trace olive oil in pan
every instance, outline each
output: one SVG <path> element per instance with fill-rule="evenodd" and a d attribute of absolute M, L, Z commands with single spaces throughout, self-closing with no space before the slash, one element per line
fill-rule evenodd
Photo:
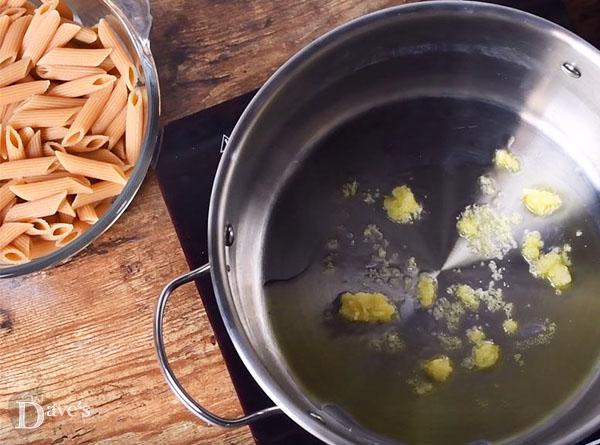
<path fill-rule="evenodd" d="M 315 401 L 339 406 L 366 429 L 411 444 L 464 444 L 480 440 L 501 441 L 536 427 L 537 423 L 556 415 L 580 392 L 597 363 L 600 346 L 600 327 L 592 315 L 600 311 L 598 265 L 600 250 L 597 195 L 574 161 L 533 127 L 506 111 L 487 104 L 465 102 L 461 108 L 453 99 L 426 99 L 375 110 L 342 127 L 316 147 L 307 168 L 288 183 L 271 218 L 271 234 L 264 247 L 283 243 L 276 237 L 286 236 L 288 251 L 264 262 L 265 290 L 272 331 L 293 373 Z M 480 258 L 468 252 L 456 261 L 461 267 L 445 267 L 449 253 L 457 251 L 457 217 L 469 204 L 491 202 L 498 199 L 504 212 L 521 214 L 512 234 L 519 245 L 526 229 L 541 231 L 547 249 L 567 243 L 571 246 L 573 284 L 559 293 L 546 281 L 533 277 L 518 247 L 511 250 L 501 259 Z M 344 292 L 378 292 L 386 295 L 398 310 L 390 323 L 352 323 L 339 316 L 339 295 Z M 511 303 L 510 317 L 518 323 L 517 333 L 505 332 L 506 311 L 481 302 L 477 311 L 466 310 L 447 289 L 460 283 L 487 291 L 492 280 L 493 291 L 500 288 L 503 304 Z M 418 220 L 401 225 L 389 219 L 383 207 L 383 199 L 398 185 L 408 185 L 423 208 Z M 522 188 L 542 185 L 558 192 L 565 205 L 549 217 L 541 218 L 528 214 L 520 200 Z M 466 332 L 477 326 L 500 348 L 500 360 L 488 369 L 474 370 L 470 361 L 473 346 Z M 492 165 L 493 152 L 509 140 L 506 122 L 513 122 L 511 130 L 517 137 L 512 149 L 524 164 L 520 173 L 497 172 Z M 420 273 L 433 273 L 437 280 L 437 299 L 431 309 L 425 309 L 417 302 L 415 287 Z M 447 355 L 454 370 L 444 383 L 427 378 L 422 367 L 429 359 Z M 501 195 L 490 197 L 481 192 L 479 176 L 491 174 Z M 293 237 L 288 220 L 294 214 Z M 434 122 L 443 122 L 444 131 L 439 131 Z M 324 214 L 316 219 L 315 208 Z"/>

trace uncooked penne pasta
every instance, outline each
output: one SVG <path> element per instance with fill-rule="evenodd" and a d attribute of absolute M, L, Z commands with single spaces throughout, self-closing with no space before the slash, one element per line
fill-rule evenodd
<path fill-rule="evenodd" d="M 56 32 L 50 41 L 45 51 L 45 54 L 58 47 L 62 47 L 71 41 L 77 34 L 81 30 L 81 26 L 74 23 L 62 23 L 58 28 Z"/>
<path fill-rule="evenodd" d="M 56 241 L 50 241 L 44 240 L 40 237 L 37 237 L 32 240 L 31 255 L 31 259 L 36 259 L 49 254 L 56 250 Z"/>
<path fill-rule="evenodd" d="M 13 240 L 12 244 L 22 252 L 28 257 L 29 257 L 31 249 L 31 240 L 30 236 L 26 234 L 22 234 Z"/>
<path fill-rule="evenodd" d="M 31 236 L 39 236 L 47 233 L 50 229 L 50 225 L 45 219 L 41 218 L 33 218 L 33 219 L 26 221 L 32 225 L 25 233 Z"/>
<path fill-rule="evenodd" d="M 89 44 L 93 43 L 97 41 L 98 37 L 97 33 L 92 29 L 87 27 L 82 27 L 79 32 L 75 35 L 74 39 L 80 42 L 84 43 Z"/>
<path fill-rule="evenodd" d="M 136 87 L 138 79 L 137 71 L 129 54 L 124 45 L 116 33 L 105 19 L 101 19 L 98 25 L 98 34 L 102 45 L 106 48 L 112 48 L 112 52 L 110 56 L 121 76 L 125 78 L 126 84 L 130 91 Z"/>
<path fill-rule="evenodd" d="M 35 31 L 26 46 L 24 47 L 23 56 L 30 58 L 33 64 L 36 64 L 46 49 L 52 38 L 56 32 L 60 24 L 60 14 L 56 11 L 50 11 L 39 24 L 39 27 Z"/>
<path fill-rule="evenodd" d="M 46 80 L 36 81 L 7 86 L 0 88 L 0 106 L 22 101 L 31 97 L 32 95 L 44 93 L 50 86 L 50 81 Z"/>
<path fill-rule="evenodd" d="M 99 218 L 105 214 L 110 208 L 112 205 L 112 201 L 109 199 L 105 200 L 104 200 L 94 206 L 97 215 Z"/>
<path fill-rule="evenodd" d="M 127 87 L 124 80 L 121 76 L 116 82 L 109 98 L 101 114 L 92 126 L 92 133 L 97 134 L 103 134 L 104 132 L 120 111 L 126 106 L 128 97 L 127 92 Z"/>
<path fill-rule="evenodd" d="M 123 139 L 120 139 L 114 146 L 111 151 L 118 157 L 122 160 L 124 161 L 126 160 L 126 156 L 124 144 Z"/>
<path fill-rule="evenodd" d="M 30 110 L 19 110 L 10 117 L 9 122 L 14 128 L 33 127 L 63 127 L 82 107 L 70 107 L 68 108 L 40 109 Z"/>
<path fill-rule="evenodd" d="M 41 235 L 42 239 L 50 241 L 57 241 L 64 238 L 70 234 L 73 230 L 73 225 L 68 223 L 64 223 L 58 222 L 60 223 L 54 223 L 50 225 L 49 231 L 45 234 Z"/>
<path fill-rule="evenodd" d="M 25 4 L 27 0 L 6 0 L 4 6 L 7 7 L 11 8 L 12 7 L 23 7 Z"/>
<path fill-rule="evenodd" d="M 73 225 L 73 229 L 71 233 L 67 236 L 60 240 L 56 241 L 56 247 L 61 247 L 73 241 L 87 231 L 91 226 L 85 222 L 79 221 L 74 221 Z"/>
<path fill-rule="evenodd" d="M 37 30 L 42 22 L 46 17 L 49 13 L 55 10 L 58 4 L 58 0 L 54 0 L 45 2 L 36 9 L 35 10 L 34 14 L 31 18 L 31 25 L 27 29 L 22 39 L 22 45 L 23 49 L 27 47 L 33 35 Z"/>
<path fill-rule="evenodd" d="M 106 72 L 108 73 L 116 69 L 113 61 L 109 57 L 98 66 L 98 67 L 102 69 Z"/>
<path fill-rule="evenodd" d="M 80 207 L 76 209 L 77 218 L 81 221 L 90 224 L 95 224 L 98 220 L 98 216 L 93 206 L 88 204 Z"/>
<path fill-rule="evenodd" d="M 78 113 L 67 134 L 63 139 L 62 144 L 67 147 L 75 145 L 81 141 L 101 113 L 104 106 L 108 100 L 112 90 L 112 85 L 105 88 L 90 95 L 80 112 Z"/>
<path fill-rule="evenodd" d="M 25 8 L 17 7 L 13 7 L 11 8 L 7 8 L 1 11 L 0 14 L 2 16 L 7 16 L 11 19 L 14 20 L 20 17 L 21 17 L 27 13 L 27 9 Z"/>
<path fill-rule="evenodd" d="M 41 65 L 39 63 L 36 69 L 36 74 L 43 79 L 47 79 L 65 81 L 70 81 L 93 75 L 104 74 L 105 72 L 101 68 L 93 67 L 77 66 L 55 65 Z"/>
<path fill-rule="evenodd" d="M 123 185 L 127 183 L 127 178 L 121 168 L 113 164 L 89 159 L 65 153 L 55 152 L 56 157 L 62 166 L 68 171 L 74 174 L 82 175 L 88 177 L 117 183 Z"/>
<path fill-rule="evenodd" d="M 8 159 L 10 161 L 14 161 L 21 160 L 26 158 L 25 153 L 25 149 L 20 135 L 12 126 L 8 125 L 5 131 L 5 141 Z"/>
<path fill-rule="evenodd" d="M 10 186 L 10 190 L 18 197 L 27 201 L 33 201 L 63 192 L 69 194 L 92 193 L 92 188 L 74 177 L 64 177 L 41 182 L 17 184 Z"/>
<path fill-rule="evenodd" d="M 138 159 L 140 154 L 143 137 L 143 99 L 140 87 L 136 87 L 129 95 L 127 105 L 126 121 L 125 144 L 125 148 L 127 159 L 130 164 L 134 164 Z"/>
<path fill-rule="evenodd" d="M 116 196 L 121 193 L 124 185 L 106 181 L 101 181 L 91 185 L 93 192 L 90 194 L 77 194 L 71 205 L 75 209 L 84 205 L 91 204 Z"/>
<path fill-rule="evenodd" d="M 40 129 L 34 133 L 34 134 L 27 144 L 25 148 L 26 158 L 35 158 L 42 157 L 43 155 L 42 141 Z"/>
<path fill-rule="evenodd" d="M 24 35 L 31 21 L 32 21 L 31 16 L 27 15 L 16 20 L 10 25 L 5 36 L 1 47 L 0 48 L 0 68 L 15 61 L 20 50 Z"/>
<path fill-rule="evenodd" d="M 75 210 L 72 207 L 68 199 L 65 199 L 61 204 L 58 209 L 59 217 L 62 215 L 68 216 L 72 218 L 76 216 Z M 61 221 L 64 222 L 66 221 Z"/>
<path fill-rule="evenodd" d="M 20 110 L 40 109 L 57 108 L 63 108 L 82 107 L 85 103 L 87 99 L 85 98 L 76 98 L 60 97 L 45 95 L 34 95 L 20 106 Z M 62 127 L 57 127 L 64 129 L 66 135 L 67 128 Z M 49 139 L 45 134 L 43 139 Z M 64 137 L 64 135 L 60 138 Z"/>
<path fill-rule="evenodd" d="M 48 128 L 43 128 L 40 130 L 41 132 L 42 139 L 47 141 L 50 140 L 62 140 L 67 133 L 68 128 L 64 127 L 50 127 Z"/>
<path fill-rule="evenodd" d="M 18 131 L 24 146 L 26 146 L 35 133 L 35 129 L 34 131 L 33 128 L 29 127 L 25 127 L 18 130 Z"/>
<path fill-rule="evenodd" d="M 14 193 L 10 189 L 11 186 L 19 183 L 19 180 L 11 180 L 0 186 L 0 209 L 2 209 L 8 205 L 15 197 Z"/>
<path fill-rule="evenodd" d="M 40 182 L 55 179 L 67 177 L 75 177 L 81 182 L 91 187 L 91 182 L 83 176 L 79 175 L 74 175 L 64 170 L 59 171 L 54 171 L 45 175 L 37 176 L 30 176 L 22 178 L 21 182 L 25 183 L 29 183 Z"/>
<path fill-rule="evenodd" d="M 26 58 L 12 63 L 0 69 L 0 87 L 4 87 L 20 80 L 24 78 L 29 70 L 30 64 L 30 59 Z"/>
<path fill-rule="evenodd" d="M 73 216 L 67 215 L 63 213 L 59 212 L 58 215 L 59 222 L 70 224 L 73 224 L 74 220 L 75 222 L 75 217 Z"/>
<path fill-rule="evenodd" d="M 38 64 L 43 65 L 63 65 L 74 66 L 97 67 L 111 54 L 112 49 L 108 48 L 94 49 L 66 48 L 54 48 L 43 56 L 39 61 Z"/>
<path fill-rule="evenodd" d="M 68 147 L 66 151 L 70 153 L 85 153 L 90 152 L 97 151 L 104 146 L 108 144 L 109 137 L 102 135 L 89 135 L 91 136 L 86 136 L 78 143 Z"/>
<path fill-rule="evenodd" d="M 126 122 L 127 106 L 125 106 L 117 115 L 109 125 L 104 132 L 105 135 L 109 137 L 109 143 L 108 148 L 112 149 L 116 143 L 120 140 L 125 133 L 126 126 Z"/>
<path fill-rule="evenodd" d="M 72 11 L 65 0 L 59 0 L 55 8 L 64 19 L 72 20 L 73 18 L 73 13 Z M 45 3 L 49 1 L 50 0 L 41 0 Z"/>
<path fill-rule="evenodd" d="M 0 208 L 0 223 L 1 225 L 4 221 L 5 216 L 8 211 L 11 207 L 15 205 L 17 201 L 17 198 L 15 197 L 14 196 L 4 208 Z"/>
<path fill-rule="evenodd" d="M 5 36 L 12 21 L 10 17 L 6 16 L 1 16 L 0 19 L 0 48 L 2 44 Z"/>
<path fill-rule="evenodd" d="M 114 164 L 118 166 L 123 169 L 126 167 L 125 163 L 116 155 L 108 149 L 99 149 L 94 151 L 83 153 L 81 153 L 78 155 L 86 158 L 109 163 Z"/>
<path fill-rule="evenodd" d="M 60 143 L 53 141 L 48 141 L 43 144 L 42 148 L 42 152 L 44 156 L 54 156 L 56 152 L 60 152 L 65 153 L 66 149 Z"/>
<path fill-rule="evenodd" d="M 45 175 L 52 172 L 54 167 L 57 165 L 57 159 L 53 156 L 51 157 L 44 157 L 38 158 L 4 162 L 0 163 L 0 180 L 20 178 L 31 176 Z"/>
<path fill-rule="evenodd" d="M 5 222 L 0 227 L 0 248 L 4 247 L 11 243 L 14 239 L 26 232 L 28 229 L 32 227 L 32 224 L 19 222 L 15 223 Z"/>
<path fill-rule="evenodd" d="M 99 74 L 97 75 L 87 76 L 82 78 L 63 83 L 55 86 L 50 89 L 49 94 L 56 96 L 69 97 L 79 97 L 93 93 L 107 87 L 115 81 L 117 77 L 106 74 Z"/>
<path fill-rule="evenodd" d="M 66 192 L 62 192 L 48 197 L 33 201 L 17 204 L 16 204 L 10 208 L 5 217 L 5 222 L 24 221 L 36 218 L 44 218 L 56 214 L 60 205 L 67 195 Z"/>
<path fill-rule="evenodd" d="M 26 263 L 30 261 L 30 257 L 23 252 L 14 245 L 10 244 L 0 250 L 0 264 L 11 265 L 17 265 Z"/>

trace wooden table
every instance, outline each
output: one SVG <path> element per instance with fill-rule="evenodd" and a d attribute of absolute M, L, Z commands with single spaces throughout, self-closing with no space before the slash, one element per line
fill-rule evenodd
<path fill-rule="evenodd" d="M 22 278 L 0 281 L 0 444 L 44 443 L 61 444 L 85 443 L 162 444 L 243 444 L 253 442 L 248 428 L 226 430 L 206 426 L 189 414 L 171 394 L 157 366 L 152 343 L 152 312 L 158 292 L 169 279 L 188 270 L 153 174 L 149 176 L 132 206 L 116 225 L 85 251 L 65 265 Z M 154 23 L 152 41 L 163 93 L 163 121 L 167 123 L 258 87 L 290 55 L 319 35 L 352 18 L 402 1 L 378 0 L 152 0 Z M 191 285 L 173 297 L 167 319 L 167 344 L 172 366 L 190 392 L 214 411 L 230 417 L 241 413 L 238 402 L 196 291 Z M 12 427 L 10 401 L 22 393 L 34 391 L 43 407 L 89 406 L 89 418 L 81 413 L 48 417 L 39 428 L 23 432 Z M 581 18 L 591 30 L 598 29 L 597 14 Z M 570 2 L 575 15 L 580 10 Z M 588 5 L 596 0 L 580 0 Z"/>

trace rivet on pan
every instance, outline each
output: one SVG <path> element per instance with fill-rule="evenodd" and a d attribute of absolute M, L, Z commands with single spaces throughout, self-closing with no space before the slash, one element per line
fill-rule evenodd
<path fill-rule="evenodd" d="M 562 64 L 562 67 L 563 71 L 569 75 L 574 78 L 580 78 L 582 75 L 581 71 L 578 69 L 574 63 L 566 62 Z"/>
<path fill-rule="evenodd" d="M 228 247 L 232 246 L 234 242 L 234 234 L 233 227 L 229 224 L 228 224 L 225 229 L 225 245 Z"/>
<path fill-rule="evenodd" d="M 318 414 L 313 412 L 309 412 L 309 415 L 314 418 L 320 422 L 324 424 L 325 423 L 321 416 Z"/>

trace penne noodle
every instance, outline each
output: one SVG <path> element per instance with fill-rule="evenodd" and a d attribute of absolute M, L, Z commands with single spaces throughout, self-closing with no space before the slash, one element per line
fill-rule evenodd
<path fill-rule="evenodd" d="M 120 194 L 123 188 L 123 185 L 106 181 L 101 181 L 91 185 L 93 192 L 90 194 L 77 194 L 71 205 L 75 209 L 84 205 L 97 203 L 106 199 L 114 197 Z"/>
<path fill-rule="evenodd" d="M 81 221 L 90 224 L 95 224 L 98 220 L 98 216 L 93 205 L 88 204 L 80 207 L 76 209 L 77 218 Z"/>
<path fill-rule="evenodd" d="M 10 117 L 9 122 L 14 128 L 22 128 L 27 126 L 34 127 L 60 127 L 66 125 L 69 120 L 82 108 L 80 107 L 71 107 L 67 108 L 44 109 L 36 110 L 20 110 L 16 112 Z"/>
<path fill-rule="evenodd" d="M 97 134 L 103 134 L 107 128 L 117 115 L 127 104 L 127 87 L 123 78 L 121 77 L 116 82 L 109 98 L 101 114 L 92 126 L 92 133 Z"/>
<path fill-rule="evenodd" d="M 42 139 L 47 141 L 54 140 L 58 140 L 64 138 L 68 131 L 68 128 L 64 127 L 50 127 L 48 128 L 43 128 L 39 131 L 41 131 Z"/>
<path fill-rule="evenodd" d="M 68 216 L 72 218 L 76 216 L 75 210 L 72 207 L 68 199 L 65 199 L 61 204 L 58 209 L 59 217 L 62 215 Z"/>
<path fill-rule="evenodd" d="M 23 234 L 13 240 L 12 244 L 22 252 L 28 257 L 29 257 L 31 249 L 31 239 L 29 235 Z"/>
<path fill-rule="evenodd" d="M 72 98 L 43 95 L 35 95 L 23 103 L 19 110 L 41 109 L 56 108 L 63 108 L 82 107 L 85 103 L 87 99 L 83 98 Z M 56 127 L 60 129 L 65 127 Z M 46 136 L 44 139 L 48 139 Z"/>
<path fill-rule="evenodd" d="M 89 67 L 98 67 L 112 52 L 111 48 L 92 49 L 70 48 L 54 48 L 43 56 L 39 61 L 38 64 L 43 65 L 63 65 Z"/>
<path fill-rule="evenodd" d="M 14 245 L 10 244 L 0 250 L 0 264 L 18 265 L 26 263 L 30 261 L 30 257 L 23 252 Z"/>
<path fill-rule="evenodd" d="M 3 129 L 4 125 L 0 122 L 0 162 L 2 162 L 2 160 L 6 160 L 8 156 L 7 153 L 5 141 L 5 131 L 3 131 Z"/>
<path fill-rule="evenodd" d="M 66 196 L 66 192 L 62 192 L 51 196 L 37 200 L 18 204 L 16 204 L 10 208 L 5 217 L 5 222 L 25 221 L 37 218 L 44 218 L 56 214 L 60 205 Z"/>
<path fill-rule="evenodd" d="M 41 218 L 36 218 L 26 221 L 32 225 L 25 233 L 31 236 L 39 236 L 47 233 L 50 229 L 50 225 L 45 219 Z"/>
<path fill-rule="evenodd" d="M 109 210 L 112 205 L 112 200 L 110 199 L 106 199 L 108 200 L 104 200 L 99 203 L 95 205 L 95 210 L 98 217 L 102 216 Z"/>
<path fill-rule="evenodd" d="M 68 223 L 63 223 L 60 222 L 56 223 L 50 224 L 50 228 L 46 234 L 41 235 L 42 239 L 50 241 L 57 241 L 62 239 L 69 235 L 73 230 L 73 225 Z"/>
<path fill-rule="evenodd" d="M 91 94 L 83 107 L 74 120 L 62 142 L 64 146 L 72 146 L 82 141 L 85 135 L 89 130 L 100 114 L 110 95 L 112 90 L 112 85 L 92 94 Z"/>
<path fill-rule="evenodd" d="M 36 69 L 36 74 L 43 79 L 47 79 L 65 81 L 70 81 L 93 75 L 105 74 L 105 71 L 100 68 L 93 67 L 58 65 L 40 65 L 39 63 Z"/>
<path fill-rule="evenodd" d="M 55 152 L 57 158 L 61 165 L 68 171 L 74 174 L 77 174 L 92 178 L 113 182 L 123 185 L 127 183 L 127 178 L 121 168 L 113 164 L 108 163 L 85 158 L 65 153 Z"/>
<path fill-rule="evenodd" d="M 53 141 L 48 141 L 50 142 L 45 142 L 42 147 L 42 152 L 44 156 L 54 156 L 56 151 L 57 152 L 61 152 L 65 154 L 66 150 L 60 143 Z"/>
<path fill-rule="evenodd" d="M 57 30 L 60 24 L 60 14 L 56 11 L 50 11 L 41 21 L 25 47 L 24 46 L 23 57 L 29 57 L 33 64 L 37 64 Z"/>
<path fill-rule="evenodd" d="M 12 161 L 0 163 L 0 180 L 19 178 L 30 176 L 34 176 L 45 175 L 53 171 L 57 164 L 57 159 L 54 156 L 50 157 L 45 157 Z"/>
<path fill-rule="evenodd" d="M 82 27 L 74 23 L 62 23 L 58 28 L 56 32 L 50 41 L 45 51 L 45 55 L 46 54 L 55 48 L 62 47 L 71 41 L 78 33 Z"/>
<path fill-rule="evenodd" d="M 124 161 L 126 160 L 126 156 L 123 139 L 120 139 L 115 145 L 112 150 L 113 153 L 122 160 Z"/>
<path fill-rule="evenodd" d="M 31 127 L 24 127 L 18 131 L 24 146 L 26 146 L 35 133 L 35 129 L 34 131 Z"/>
<path fill-rule="evenodd" d="M 10 161 L 16 161 L 21 160 L 26 158 L 25 153 L 25 149 L 20 135 L 12 126 L 8 125 L 5 131 L 5 141 L 8 159 Z"/>
<path fill-rule="evenodd" d="M 80 221 L 74 221 L 73 225 L 73 229 L 71 233 L 65 237 L 60 240 L 56 242 L 56 247 L 61 247 L 71 242 L 76 239 L 84 233 L 89 229 L 90 225 L 84 222 Z"/>
<path fill-rule="evenodd" d="M 26 1 L 27 0 L 6 0 L 4 4 L 5 7 L 10 7 L 8 8 L 15 7 L 22 7 L 25 5 Z"/>
<path fill-rule="evenodd" d="M 11 8 L 7 8 L 3 10 L 0 12 L 0 16 L 6 16 L 13 20 L 17 19 L 17 18 L 21 17 L 27 13 L 27 9 L 25 8 L 17 7 L 13 7 Z"/>
<path fill-rule="evenodd" d="M 96 75 L 88 76 L 82 78 L 63 83 L 59 85 L 55 86 L 50 89 L 49 94 L 56 96 L 69 97 L 78 97 L 91 94 L 109 86 L 116 80 L 115 76 L 104 74 L 100 74 Z"/>
<path fill-rule="evenodd" d="M 32 239 L 31 255 L 31 259 L 36 259 L 42 257 L 51 253 L 56 250 L 56 243 L 58 242 L 44 240 L 40 237 Z"/>
<path fill-rule="evenodd" d="M 143 99 L 140 87 L 136 87 L 129 95 L 127 105 L 126 121 L 125 144 L 125 150 L 127 159 L 130 164 L 134 164 L 138 159 L 140 154 L 143 137 Z"/>
<path fill-rule="evenodd" d="M 59 210 L 58 217 L 59 218 L 59 222 L 70 224 L 71 224 L 74 222 L 75 218 L 74 216 L 71 216 L 60 212 L 60 208 Z"/>
<path fill-rule="evenodd" d="M 43 151 L 41 133 L 39 129 L 28 142 L 25 148 L 25 153 L 27 158 L 37 158 L 43 156 Z"/>
<path fill-rule="evenodd" d="M 116 165 L 123 169 L 126 167 L 125 163 L 115 154 L 109 150 L 105 149 L 101 149 L 90 152 L 84 153 L 80 153 L 80 156 L 84 157 L 88 159 L 91 159 L 99 161 L 111 163 Z"/>
<path fill-rule="evenodd" d="M 73 13 L 72 11 L 65 0 L 59 0 L 56 5 L 56 9 L 62 17 L 66 19 L 71 20 L 73 19 Z M 49 1 L 47 0 L 42 0 L 43 3 L 47 3 Z"/>
<path fill-rule="evenodd" d="M 19 236 L 23 234 L 32 227 L 32 224 L 19 222 L 15 223 L 6 222 L 0 226 L 0 249 L 6 246 Z"/>
<path fill-rule="evenodd" d="M 83 43 L 90 44 L 95 42 L 98 40 L 98 36 L 96 32 L 92 29 L 87 27 L 82 27 L 79 32 L 75 35 L 74 39 L 78 41 Z"/>
<path fill-rule="evenodd" d="M 23 37 L 32 19 L 29 15 L 20 18 L 12 22 L 7 31 L 1 46 L 0 49 L 0 67 L 13 63 L 16 59 L 22 44 Z"/>
<path fill-rule="evenodd" d="M 45 175 L 37 176 L 31 176 L 23 178 L 21 182 L 27 183 L 31 183 L 67 177 L 74 177 L 79 181 L 87 185 L 87 186 L 91 186 L 91 182 L 83 176 L 79 175 L 73 175 L 67 171 L 61 170 L 63 171 L 55 171 L 51 173 Z"/>
<path fill-rule="evenodd" d="M 4 87 L 20 80 L 24 78 L 29 70 L 30 62 L 31 61 L 27 58 L 18 61 L 10 64 L 1 69 L 0 70 L 0 87 Z"/>
<path fill-rule="evenodd" d="M 10 17 L 6 16 L 0 16 L 0 48 L 2 44 L 7 32 L 10 25 L 12 21 Z"/>
<path fill-rule="evenodd" d="M 31 25 L 27 29 L 22 39 L 22 45 L 23 49 L 28 45 L 32 36 L 36 31 L 39 27 L 41 23 L 49 13 L 55 10 L 58 4 L 58 0 L 51 0 L 43 3 L 39 8 L 35 9 L 34 15 L 31 19 Z"/>
<path fill-rule="evenodd" d="M 27 201 L 33 201 L 63 192 L 66 192 L 67 194 L 92 193 L 92 187 L 80 181 L 74 177 L 66 177 L 31 183 L 17 184 L 10 186 L 10 190 L 18 197 Z"/>
<path fill-rule="evenodd" d="M 23 6 L 23 7 L 27 9 L 28 14 L 32 14 L 32 16 L 35 12 L 36 6 L 29 0 L 27 0 Z"/>
<path fill-rule="evenodd" d="M 29 82 L 32 82 L 37 80 L 39 79 L 35 79 L 31 74 L 29 74 L 27 75 L 14 83 L 18 84 Z M 29 60 L 28 58 L 27 60 Z"/>
<path fill-rule="evenodd" d="M 16 196 L 9 201 L 9 202 L 4 208 L 0 208 L 0 224 L 5 221 L 4 220 L 5 216 L 9 209 L 16 204 L 17 200 Z"/>
<path fill-rule="evenodd" d="M 84 153 L 96 151 L 108 144 L 108 137 L 103 135 L 91 135 L 89 136 L 85 136 L 81 141 L 74 145 L 67 148 L 67 152 L 72 153 Z"/>
<path fill-rule="evenodd" d="M 0 88 L 0 106 L 22 101 L 31 97 L 32 95 L 44 93 L 50 87 L 50 81 L 46 80 L 36 81 L 17 84 Z"/>
<path fill-rule="evenodd" d="M 114 70 L 115 68 L 115 66 L 113 62 L 109 57 L 97 67 L 102 69 L 107 73 Z"/>
<path fill-rule="evenodd" d="M 11 186 L 19 183 L 19 180 L 11 180 L 0 186 L 0 209 L 5 208 L 15 197 L 14 193 L 10 189 Z"/>
<path fill-rule="evenodd" d="M 14 114 L 18 109 L 19 108 L 21 103 L 20 102 L 17 102 L 3 106 L 0 106 L 0 108 L 4 107 L 3 110 L 2 122 L 4 125 L 8 124 L 8 123 Z M 15 127 L 13 124 L 13 127 L 17 128 L 21 128 L 19 127 Z"/>
<path fill-rule="evenodd" d="M 118 36 L 109 24 L 105 19 L 100 19 L 98 26 L 98 34 L 102 45 L 106 48 L 112 48 L 112 52 L 110 56 L 121 76 L 125 78 L 126 84 L 130 91 L 136 87 L 138 79 L 137 71 L 129 54 Z"/>
<path fill-rule="evenodd" d="M 126 122 L 127 106 L 125 106 L 117 115 L 109 125 L 104 132 L 109 138 L 109 143 L 108 148 L 112 149 L 116 143 L 120 140 L 125 133 L 126 126 Z"/>

